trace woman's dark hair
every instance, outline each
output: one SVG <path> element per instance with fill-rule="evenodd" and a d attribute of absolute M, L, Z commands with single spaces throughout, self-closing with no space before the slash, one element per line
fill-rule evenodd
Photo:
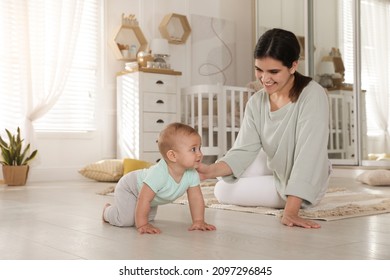
<path fill-rule="evenodd" d="M 300 53 L 300 46 L 297 38 L 294 33 L 286 30 L 274 28 L 265 32 L 259 39 L 256 46 L 254 53 L 254 58 L 259 59 L 269 57 L 282 62 L 283 65 L 289 68 L 291 68 L 294 61 L 298 61 Z M 294 84 L 290 92 L 289 96 L 292 102 L 295 102 L 298 98 L 303 89 L 313 78 L 305 76 L 296 71 L 295 71 L 294 75 L 295 77 Z"/>

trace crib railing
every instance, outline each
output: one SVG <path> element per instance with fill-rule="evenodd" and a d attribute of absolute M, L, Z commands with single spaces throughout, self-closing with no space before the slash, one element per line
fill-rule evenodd
<path fill-rule="evenodd" d="M 328 146 L 328 151 L 331 158 L 344 159 L 350 158 L 354 156 L 355 137 L 356 133 L 355 131 L 356 127 L 354 126 L 355 122 L 353 92 L 346 91 L 341 94 L 334 94 L 330 93 L 328 94 L 330 107 L 329 122 L 330 126 Z"/>
<path fill-rule="evenodd" d="M 215 85 L 196 85 L 182 89 L 182 122 L 190 125 L 195 128 L 202 137 L 202 149 L 204 156 L 212 155 L 220 157 L 232 146 L 236 138 L 242 122 L 246 103 L 254 91 L 250 89 L 242 87 Z"/>

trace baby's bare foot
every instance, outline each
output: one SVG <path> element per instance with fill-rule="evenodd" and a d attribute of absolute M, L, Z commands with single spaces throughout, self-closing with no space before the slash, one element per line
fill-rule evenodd
<path fill-rule="evenodd" d="M 103 221 L 107 223 L 107 222 L 104 218 L 104 213 L 107 207 L 111 206 L 111 204 L 110 203 L 106 203 L 103 209 L 102 218 Z"/>

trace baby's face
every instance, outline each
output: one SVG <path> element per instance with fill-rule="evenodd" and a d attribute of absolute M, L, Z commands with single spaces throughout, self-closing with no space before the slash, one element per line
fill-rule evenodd
<path fill-rule="evenodd" d="M 203 156 L 201 149 L 201 139 L 199 135 L 195 134 L 181 136 L 177 141 L 176 156 L 177 154 L 177 163 L 181 164 L 184 168 L 197 168 L 202 160 Z"/>

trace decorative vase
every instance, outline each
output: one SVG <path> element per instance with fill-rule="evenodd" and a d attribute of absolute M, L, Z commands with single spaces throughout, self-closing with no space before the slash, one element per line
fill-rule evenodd
<path fill-rule="evenodd" d="M 24 186 L 26 183 L 29 169 L 29 165 L 13 166 L 3 165 L 2 168 L 3 173 L 4 181 L 8 186 Z"/>
<path fill-rule="evenodd" d="M 121 50 L 121 53 L 124 59 L 127 59 L 129 56 L 129 50 L 128 49 L 125 49 Z"/>
<path fill-rule="evenodd" d="M 141 51 L 137 53 L 137 61 L 140 67 L 147 67 L 147 62 L 149 61 L 153 61 L 153 58 L 151 54 L 147 52 Z"/>

